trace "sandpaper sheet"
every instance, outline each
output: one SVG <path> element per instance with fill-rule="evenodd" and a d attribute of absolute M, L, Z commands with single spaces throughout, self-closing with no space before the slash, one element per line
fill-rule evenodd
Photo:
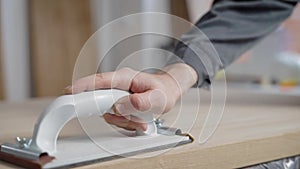
<path fill-rule="evenodd" d="M 111 160 L 119 158 L 145 158 L 159 155 L 168 151 L 174 147 L 192 142 L 193 138 L 188 135 L 165 135 L 159 134 L 137 136 L 135 131 L 127 131 L 107 124 L 103 119 L 96 116 L 90 116 L 88 117 L 80 118 L 81 127 L 85 132 L 81 130 L 70 135 L 65 135 L 59 136 L 56 146 L 56 151 L 46 156 L 48 160 L 46 162 L 44 157 L 38 160 L 30 160 L 8 154 L 2 153 L 0 157 L 5 157 L 2 159 L 14 164 L 34 169 L 47 168 L 67 168 L 74 167 Z"/>
<path fill-rule="evenodd" d="M 58 141 L 57 147 L 58 151 L 54 154 L 55 158 L 53 161 L 45 165 L 43 168 L 73 167 L 78 166 L 85 165 L 97 162 L 112 160 L 116 158 L 146 158 L 153 155 L 158 155 L 167 151 L 171 148 L 177 146 L 189 143 L 193 140 L 188 136 L 176 136 L 178 135 L 170 136 L 163 135 L 149 136 L 125 137 L 120 135 L 116 133 L 107 133 L 92 139 L 88 137 L 70 138 L 62 139 Z M 152 153 L 145 155 L 146 152 L 152 152 Z"/>
<path fill-rule="evenodd" d="M 174 135 L 170 136 L 158 134 L 154 135 L 136 136 L 135 132 L 122 130 L 105 123 L 103 119 L 91 116 L 89 117 L 80 118 L 79 120 L 86 135 L 59 139 L 57 143 L 57 152 L 50 155 L 56 158 L 44 166 L 44 168 L 54 168 L 64 166 L 78 166 L 98 162 L 110 160 L 117 158 L 134 158 L 144 158 L 150 155 L 158 155 L 169 150 L 173 147 L 192 142 L 192 138 L 188 136 L 184 136 Z M 153 152 L 149 154 L 145 155 L 145 152 Z"/>

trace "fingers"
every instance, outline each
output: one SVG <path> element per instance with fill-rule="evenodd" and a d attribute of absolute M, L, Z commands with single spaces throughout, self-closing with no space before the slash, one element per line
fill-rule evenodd
<path fill-rule="evenodd" d="M 137 130 L 141 130 L 146 131 L 147 129 L 147 125 L 140 120 L 133 116 L 128 116 L 126 119 L 126 117 L 113 114 L 111 114 L 107 113 L 103 115 L 103 116 L 106 122 L 112 125 L 114 125 L 118 127 L 123 128 L 127 130 L 133 131 Z"/>
<path fill-rule="evenodd" d="M 114 110 L 116 114 L 105 114 L 104 117 L 107 123 L 123 128 L 129 130 L 142 130 L 146 131 L 147 127 L 146 123 L 153 120 L 152 114 L 160 114 L 164 112 L 166 102 L 165 98 L 159 90 L 149 90 L 143 93 L 135 93 L 128 96 L 122 98 L 117 101 L 114 106 Z"/>
<path fill-rule="evenodd" d="M 123 68 L 119 70 L 114 72 L 108 72 L 92 75 L 82 78 L 78 80 L 71 86 L 66 87 L 63 91 L 67 94 L 71 94 L 72 93 L 74 94 L 86 91 L 98 89 L 111 88 L 116 88 L 124 90 L 129 90 L 131 85 L 132 80 L 137 73 L 137 72 L 129 68 Z"/>
<path fill-rule="evenodd" d="M 120 99 L 114 104 L 114 108 L 115 112 L 122 115 L 122 116 L 126 116 L 132 114 L 142 111 L 145 111 L 151 108 L 151 104 L 148 99 L 148 96 L 150 91 L 148 91 L 144 93 L 137 93 L 126 96 Z"/>
<path fill-rule="evenodd" d="M 91 75 L 86 77 L 85 77 L 78 80 L 71 86 L 66 87 L 65 89 L 65 93 L 70 94 L 75 93 L 73 94 L 78 93 L 85 91 L 96 89 L 96 87 L 95 83 L 97 75 Z M 108 77 L 111 73 L 111 72 L 109 72 L 105 74 L 109 74 L 107 75 Z"/>
<path fill-rule="evenodd" d="M 114 72 L 102 73 L 85 77 L 78 80 L 71 86 L 70 86 L 65 89 L 65 93 L 78 93 L 91 90 L 100 89 L 116 88 L 124 90 L 130 90 L 135 93 L 125 97 L 118 100 L 114 105 L 114 110 L 116 114 L 105 114 L 104 119 L 110 124 L 129 130 L 146 130 L 147 126 L 145 122 L 153 121 L 152 113 L 157 115 L 166 112 L 167 98 L 173 98 L 170 91 L 168 96 L 165 92 L 166 87 L 161 87 L 167 84 L 162 83 L 160 79 L 156 76 L 145 73 L 134 71 L 128 68 L 124 68 Z M 145 121 L 141 121 L 142 118 Z"/>
<path fill-rule="evenodd" d="M 115 112 L 123 116 L 127 116 L 129 115 L 143 113 L 158 114 L 162 114 L 165 110 L 166 105 L 167 101 L 166 95 L 162 91 L 158 90 L 149 90 L 143 93 L 135 93 L 120 99 L 114 104 L 114 108 Z"/>

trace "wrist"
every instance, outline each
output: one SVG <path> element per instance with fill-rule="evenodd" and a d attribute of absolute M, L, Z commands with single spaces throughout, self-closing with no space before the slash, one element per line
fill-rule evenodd
<path fill-rule="evenodd" d="M 177 92 L 179 89 L 178 98 L 196 83 L 198 79 L 198 76 L 195 70 L 190 65 L 183 63 L 177 63 L 168 66 L 164 68 L 165 73 L 163 74 L 166 76 L 168 76 L 170 82 L 172 80 L 174 85 L 174 81 L 177 87 Z"/>

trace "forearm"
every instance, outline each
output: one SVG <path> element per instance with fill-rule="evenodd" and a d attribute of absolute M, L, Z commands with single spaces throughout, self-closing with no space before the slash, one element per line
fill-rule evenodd
<path fill-rule="evenodd" d="M 198 79 L 197 86 L 202 86 L 209 85 L 210 81 L 219 70 L 227 66 L 235 60 L 242 54 L 279 26 L 281 22 L 287 18 L 291 14 L 293 9 L 297 2 L 298 1 L 260 0 L 242 0 L 238 1 L 228 0 L 216 0 L 213 5 L 210 11 L 201 18 L 196 24 L 196 25 L 208 38 L 216 50 L 217 54 L 212 51 L 205 51 L 207 48 L 200 46 L 206 43 L 195 33 L 196 31 L 192 30 L 182 36 L 182 42 L 177 45 L 175 52 L 186 63 L 195 69 L 198 75 Z M 188 46 L 195 45 L 199 47 L 201 55 L 199 56 Z"/>

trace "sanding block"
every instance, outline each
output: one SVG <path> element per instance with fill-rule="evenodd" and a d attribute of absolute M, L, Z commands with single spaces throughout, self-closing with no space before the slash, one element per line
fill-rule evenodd
<path fill-rule="evenodd" d="M 110 160 L 118 158 L 135 156 L 142 153 L 157 151 L 192 142 L 192 137 L 186 134 L 182 134 L 180 129 L 166 127 L 162 125 L 162 121 L 158 119 L 154 119 L 152 114 L 148 113 L 142 113 L 135 115 L 147 123 L 147 131 L 136 131 L 134 133 L 119 129 L 112 130 L 112 127 L 105 123 L 103 119 L 94 117 L 99 117 L 106 113 L 113 113 L 112 106 L 117 100 L 130 94 L 126 91 L 114 89 L 107 89 L 105 90 L 99 90 L 80 93 L 78 94 L 61 96 L 56 99 L 42 112 L 35 125 L 32 138 L 17 138 L 15 143 L 5 143 L 1 145 L 0 155 L 0 159 L 26 168 L 36 169 L 39 168 L 60 168 L 80 166 L 92 163 Z M 69 138 L 57 138 L 62 128 L 73 118 L 80 118 L 84 121 L 88 121 L 89 124 L 94 124 L 90 127 L 98 132 L 90 132 L 87 135 Z"/>

